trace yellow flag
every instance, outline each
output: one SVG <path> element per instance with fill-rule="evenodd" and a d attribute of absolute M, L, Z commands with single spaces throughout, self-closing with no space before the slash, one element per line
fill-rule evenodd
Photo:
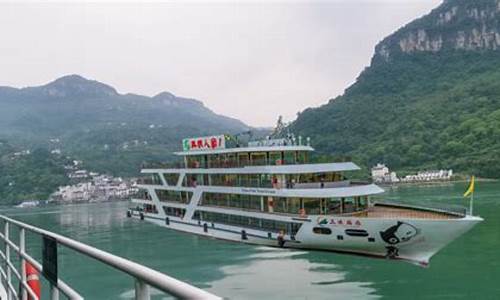
<path fill-rule="evenodd" d="M 464 197 L 466 197 L 470 195 L 470 194 L 474 192 L 474 185 L 475 177 L 473 176 L 472 175 L 471 180 L 469 187 L 465 193 L 464 192 Z"/>

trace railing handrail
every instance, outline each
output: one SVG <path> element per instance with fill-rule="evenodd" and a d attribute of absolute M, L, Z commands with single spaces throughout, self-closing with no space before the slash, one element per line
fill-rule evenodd
<path fill-rule="evenodd" d="M 132 276 L 140 281 L 148 284 L 166 293 L 180 298 L 199 299 L 221 299 L 221 298 L 205 291 L 152 269 L 131 261 L 72 239 L 59 234 L 55 233 L 0 215 L 0 219 L 16 225 L 29 231 L 43 236 L 47 236 L 55 239 L 57 243 L 65 246 L 87 256 L 102 262 Z"/>

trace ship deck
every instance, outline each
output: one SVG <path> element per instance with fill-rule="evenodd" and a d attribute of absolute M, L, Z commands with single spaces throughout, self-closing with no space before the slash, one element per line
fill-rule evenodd
<path fill-rule="evenodd" d="M 342 216 L 345 217 L 372 218 L 393 219 L 403 218 L 414 219 L 431 219 L 435 220 L 454 219 L 459 219 L 465 217 L 465 211 L 462 212 L 442 209 L 427 208 L 407 206 L 401 206 L 396 204 L 376 203 L 365 210 L 352 212 L 341 214 L 331 213 L 326 215 Z M 304 218 L 304 216 L 292 213 L 276 212 L 270 213 L 247 209 L 239 209 L 227 207 L 211 205 L 207 205 L 205 206 L 199 206 L 199 208 L 218 209 L 222 211 L 229 212 L 231 211 L 236 212 L 240 211 L 245 212 L 282 216 L 297 218 Z"/>
<path fill-rule="evenodd" d="M 430 219 L 456 219 L 463 217 L 458 214 L 442 211 L 424 210 L 412 208 L 381 206 L 376 205 L 363 212 L 365 217 L 374 218 L 407 218 Z"/>

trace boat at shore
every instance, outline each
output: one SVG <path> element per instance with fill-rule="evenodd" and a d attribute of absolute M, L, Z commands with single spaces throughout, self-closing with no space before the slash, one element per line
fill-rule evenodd
<path fill-rule="evenodd" d="M 249 142 L 244 146 L 237 144 L 232 147 L 226 147 L 226 135 L 206 137 L 183 139 L 183 151 L 174 152 L 183 159 L 182 163 L 171 166 L 146 167 L 140 171 L 146 176 L 137 182 L 140 191 L 132 200 L 133 206 L 127 212 L 127 216 L 148 221 L 166 228 L 219 239 L 277 247 L 334 251 L 407 261 L 424 266 L 428 265 L 431 257 L 448 244 L 469 230 L 484 219 L 471 215 L 464 207 L 421 206 L 377 200 L 385 190 L 372 183 L 349 180 L 347 174 L 361 170 L 354 162 L 309 163 L 309 155 L 314 151 L 308 138 L 304 145 L 301 138 L 290 137 Z"/>
<path fill-rule="evenodd" d="M 21 203 L 15 206 L 17 208 L 31 208 L 39 206 L 41 203 L 41 201 L 36 200 L 33 200 L 29 201 L 24 201 Z"/>

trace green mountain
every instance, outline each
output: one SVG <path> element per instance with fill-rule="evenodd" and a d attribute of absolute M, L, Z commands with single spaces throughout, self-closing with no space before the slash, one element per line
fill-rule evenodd
<path fill-rule="evenodd" d="M 338 156 L 349 156 L 368 167 L 378 162 L 386 162 L 392 169 L 409 171 L 424 168 L 452 168 L 456 171 L 471 173 L 486 177 L 500 177 L 500 1 L 488 0 L 469 1 L 465 0 L 446 1 L 426 15 L 408 24 L 384 39 L 377 45 L 370 65 L 359 76 L 354 84 L 345 90 L 344 94 L 317 108 L 310 108 L 300 113 L 290 127 L 293 132 L 312 138 L 313 145 L 323 154 Z"/>
<path fill-rule="evenodd" d="M 14 148 L 5 141 L 0 140 L 0 204 L 13 204 L 21 202 L 24 200 L 44 200 L 61 185 L 65 185 L 70 181 L 63 166 L 71 164 L 66 157 L 51 154 L 47 149 L 36 149 L 32 151 L 16 152 Z"/>
<path fill-rule="evenodd" d="M 74 158 L 83 160 L 89 169 L 122 175 L 132 175 L 137 173 L 143 161 L 164 161 L 170 159 L 171 151 L 179 149 L 182 137 L 241 132 L 250 129 L 247 125 L 235 119 L 216 114 L 197 100 L 179 97 L 167 92 L 151 97 L 132 94 L 120 94 L 113 88 L 108 85 L 76 75 L 69 75 L 42 86 L 17 89 L 9 87 L 0 87 L 0 136 L 18 149 L 28 149 L 43 148 L 49 150 L 60 149 L 63 155 L 69 155 Z"/>

